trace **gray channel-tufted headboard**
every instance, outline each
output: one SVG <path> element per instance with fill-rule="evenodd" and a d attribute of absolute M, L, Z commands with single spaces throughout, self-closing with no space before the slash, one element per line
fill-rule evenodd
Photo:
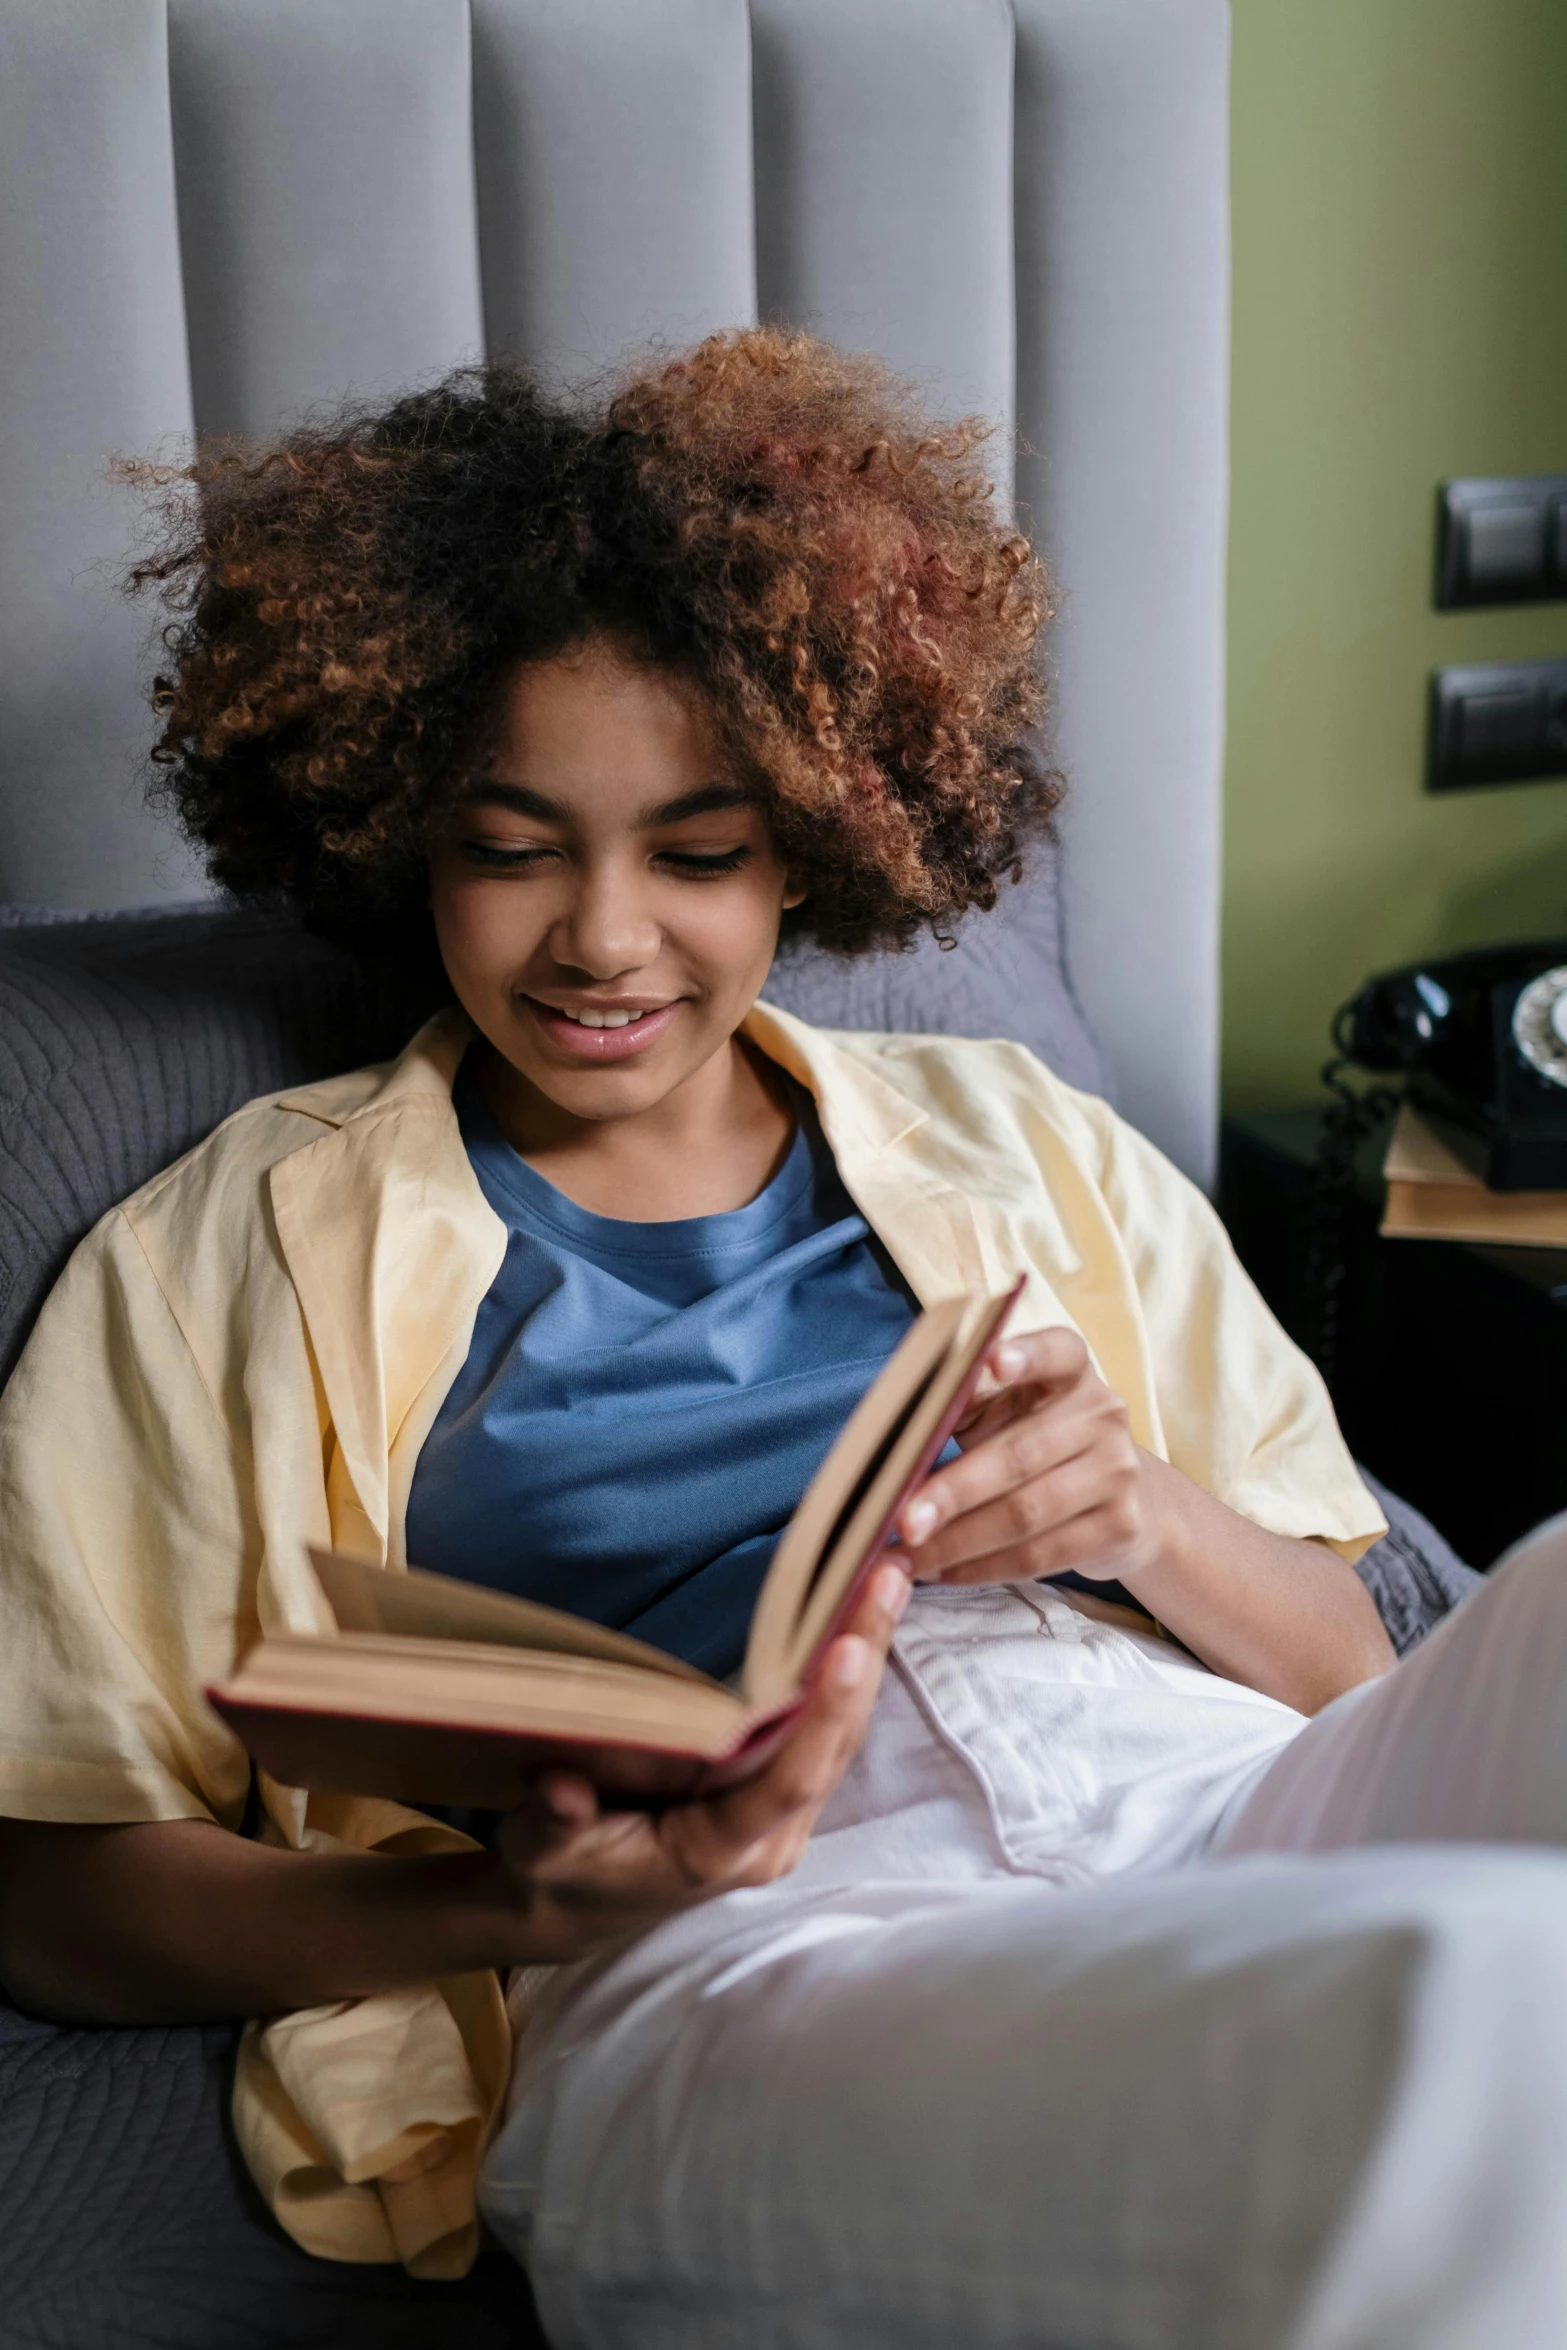
<path fill-rule="evenodd" d="M 110 908 L 191 892 L 192 870 L 141 801 L 140 617 L 118 606 L 113 587 L 135 520 L 102 478 L 111 451 L 147 452 L 199 429 L 265 433 L 309 404 L 428 378 L 489 348 L 575 373 L 656 337 L 675 344 L 760 312 L 887 355 L 947 411 L 980 408 L 1021 433 L 1015 493 L 1060 578 L 1058 756 L 1071 778 L 1065 873 L 1074 975 L 1128 1113 L 1199 1178 L 1209 1169 L 1214 1116 L 1225 415 L 1227 11 L 1222 0 L 551 0 L 0 0 L 0 899 Z"/>

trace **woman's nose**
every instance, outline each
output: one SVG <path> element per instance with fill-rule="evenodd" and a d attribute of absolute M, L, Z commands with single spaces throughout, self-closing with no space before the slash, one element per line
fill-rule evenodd
<path fill-rule="evenodd" d="M 644 968 L 656 959 L 662 947 L 661 930 L 624 876 L 587 872 L 579 874 L 569 900 L 552 927 L 549 943 L 555 960 L 601 980 Z"/>

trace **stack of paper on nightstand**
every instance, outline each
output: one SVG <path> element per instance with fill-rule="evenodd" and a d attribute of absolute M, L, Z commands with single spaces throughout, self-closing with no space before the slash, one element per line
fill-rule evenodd
<path fill-rule="evenodd" d="M 1504 1243 L 1534 1247 L 1567 1247 L 1567 1191 L 1493 1193 L 1406 1102 L 1401 1105 L 1384 1162 L 1387 1195 L 1381 1230 L 1384 1236 Z"/>

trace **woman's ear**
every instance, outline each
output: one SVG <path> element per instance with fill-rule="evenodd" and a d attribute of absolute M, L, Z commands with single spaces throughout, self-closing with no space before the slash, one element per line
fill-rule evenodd
<path fill-rule="evenodd" d="M 786 874 L 785 888 L 781 903 L 782 910 L 792 910 L 805 901 L 808 893 L 805 886 L 796 884 L 792 875 Z"/>

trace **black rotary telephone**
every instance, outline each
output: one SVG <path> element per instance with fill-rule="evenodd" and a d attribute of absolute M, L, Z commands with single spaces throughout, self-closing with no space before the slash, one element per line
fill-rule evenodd
<path fill-rule="evenodd" d="M 1347 1267 L 1347 1221 L 1355 1194 L 1357 1152 L 1397 1106 L 1399 1091 L 1382 1084 L 1358 1091 L 1345 1076 L 1352 1064 L 1378 1075 L 1403 1074 L 1405 1095 L 1448 1144 L 1495 1191 L 1567 1189 L 1567 938 L 1482 948 L 1374 976 L 1335 1015 L 1331 1029 L 1336 1052 L 1321 1073 L 1333 1099 L 1322 1120 L 1315 1167 L 1302 1204 L 1298 1260 L 1304 1324 L 1300 1334 L 1331 1388 L 1336 1384 L 1338 1331 Z"/>
<path fill-rule="evenodd" d="M 1334 1016 L 1333 1037 L 1339 1059 L 1379 1073 L 1405 1071 L 1407 1096 L 1462 1159 L 1495 1191 L 1567 1189 L 1567 939 L 1477 949 L 1374 977 Z M 1323 1077 L 1332 1086 L 1339 1069 L 1331 1062 Z"/>

